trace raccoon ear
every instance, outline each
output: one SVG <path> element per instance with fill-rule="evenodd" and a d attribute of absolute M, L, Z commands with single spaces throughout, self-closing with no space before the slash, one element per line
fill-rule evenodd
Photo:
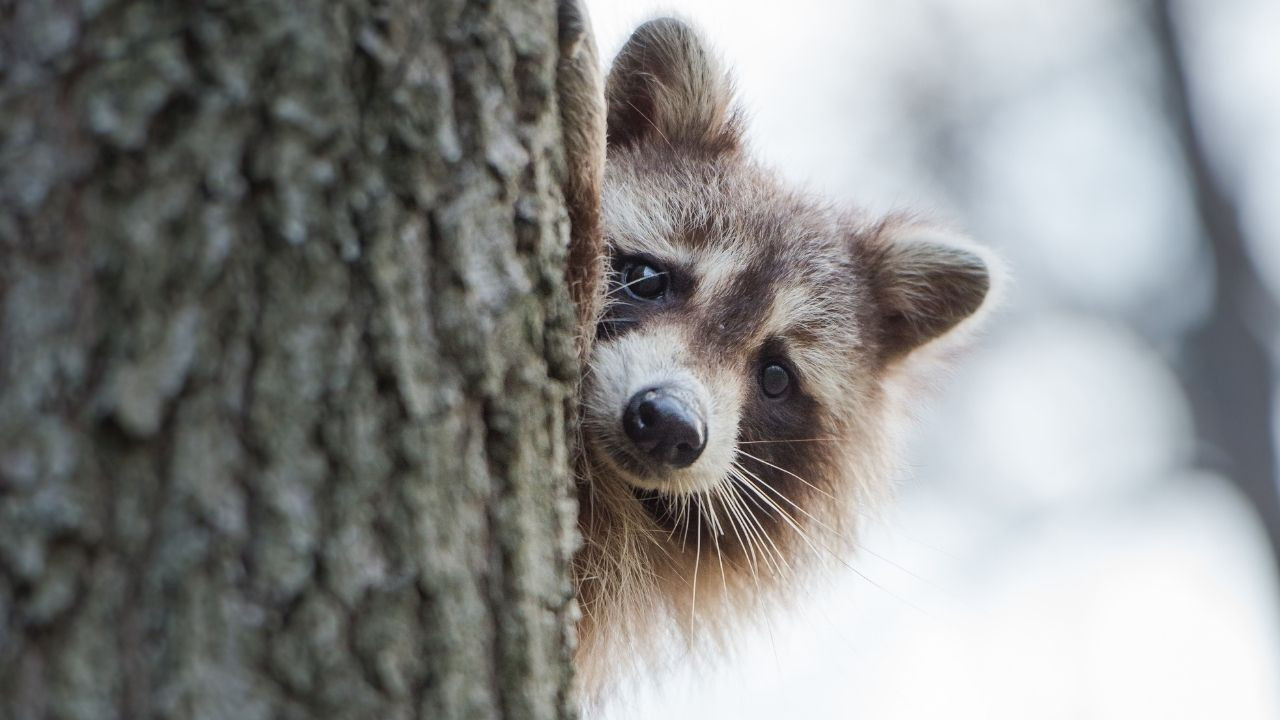
<path fill-rule="evenodd" d="M 614 61 L 606 82 L 607 118 L 607 142 L 610 149 L 634 145 L 650 140 L 689 150 L 715 154 L 732 151 L 740 147 L 740 121 L 732 102 L 733 88 L 731 80 L 698 33 L 682 21 L 671 18 L 660 18 L 645 23 L 635 30 Z"/>
<path fill-rule="evenodd" d="M 938 230 L 925 227 L 909 226 L 883 231 L 870 249 L 874 292 L 882 323 L 882 347 L 885 360 L 896 359 L 947 333 L 982 309 L 990 297 L 995 273 L 995 260 L 988 252 Z"/>

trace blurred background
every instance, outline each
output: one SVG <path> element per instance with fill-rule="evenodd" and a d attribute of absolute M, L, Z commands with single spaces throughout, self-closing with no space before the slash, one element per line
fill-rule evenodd
<path fill-rule="evenodd" d="M 827 574 L 790 615 L 743 635 L 740 653 L 716 667 L 676 667 L 611 704 L 608 718 L 1116 718 L 1280 719 L 1280 594 L 1277 589 L 1280 503 L 1277 499 L 1277 363 L 1280 335 L 1280 3 L 1264 0 L 1022 2 L 1015 0 L 790 0 L 786 3 L 698 0 L 663 7 L 588 0 L 604 58 L 611 57 L 639 21 L 671 11 L 700 25 L 735 71 L 755 153 L 794 182 L 875 211 L 914 206 L 951 221 L 1004 255 L 1015 279 L 988 332 L 921 412 L 895 502 L 869 518 L 853 568 Z"/>

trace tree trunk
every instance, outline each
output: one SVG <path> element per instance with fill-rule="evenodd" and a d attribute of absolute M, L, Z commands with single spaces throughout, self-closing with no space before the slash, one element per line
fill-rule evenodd
<path fill-rule="evenodd" d="M 1213 288 L 1213 305 L 1208 318 L 1187 337 L 1182 374 L 1197 422 L 1202 446 L 1208 449 L 1203 463 L 1232 479 L 1255 506 L 1270 542 L 1273 560 L 1280 566 L 1280 483 L 1274 447 L 1272 358 L 1252 319 L 1275 316 L 1274 300 L 1252 265 L 1235 200 L 1216 174 L 1197 119 L 1176 16 L 1176 5 L 1169 0 L 1153 0 L 1150 6 L 1150 20 L 1155 48 L 1161 61 L 1163 89 L 1181 157 L 1186 169 L 1200 233 L 1206 244 Z"/>
<path fill-rule="evenodd" d="M 574 377 L 573 314 L 563 279 L 568 227 L 559 187 L 564 167 L 555 95 L 556 9 L 553 2 L 127 2 L 0 2 L 0 674 L 0 718 L 551 718 L 572 715 L 568 693 L 571 590 L 567 571 L 573 533 L 568 431 Z"/>

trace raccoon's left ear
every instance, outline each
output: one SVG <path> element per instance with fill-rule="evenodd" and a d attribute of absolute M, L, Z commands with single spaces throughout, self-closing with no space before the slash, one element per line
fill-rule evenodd
<path fill-rule="evenodd" d="M 659 18 L 645 23 L 636 29 L 615 58 L 606 82 L 607 120 L 607 142 L 609 150 L 651 141 L 687 152 L 721 153 L 738 149 L 741 138 L 740 119 L 733 105 L 733 87 L 729 76 L 699 33 L 682 21 L 672 18 Z"/>
<path fill-rule="evenodd" d="M 921 226 L 903 226 L 885 229 L 865 247 L 872 277 L 873 291 L 881 319 L 882 354 L 886 360 L 894 360 L 947 333 L 975 315 L 989 303 L 996 271 L 996 259 L 987 251 L 939 230 Z"/>

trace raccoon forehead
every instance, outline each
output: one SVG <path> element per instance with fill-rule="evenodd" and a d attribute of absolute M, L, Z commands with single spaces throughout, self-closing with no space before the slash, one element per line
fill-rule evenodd
<path fill-rule="evenodd" d="M 696 186 L 697 179 L 640 174 L 604 185 L 603 222 L 609 243 L 621 254 L 650 254 L 695 272 L 703 287 L 721 289 L 746 269 L 766 263 L 774 268 L 774 274 L 816 274 L 851 261 L 846 245 L 838 240 L 840 230 L 819 209 L 809 208 L 783 194 L 742 191 L 738 183 L 726 181 L 709 186 Z"/>
<path fill-rule="evenodd" d="M 658 193 L 639 192 L 631 184 L 607 183 L 602 187 L 602 212 L 605 231 L 610 241 L 622 251 L 634 253 L 642 252 L 659 253 L 670 257 L 677 250 L 671 236 L 677 231 L 677 209 L 669 200 Z"/>
<path fill-rule="evenodd" d="M 618 239 L 695 246 L 741 236 L 756 238 L 780 238 L 793 229 L 801 229 L 818 215 L 805 206 L 803 201 L 778 183 L 772 174 L 741 159 L 712 162 L 639 151 L 609 158 L 602 190 L 602 209 L 605 229 Z"/>

